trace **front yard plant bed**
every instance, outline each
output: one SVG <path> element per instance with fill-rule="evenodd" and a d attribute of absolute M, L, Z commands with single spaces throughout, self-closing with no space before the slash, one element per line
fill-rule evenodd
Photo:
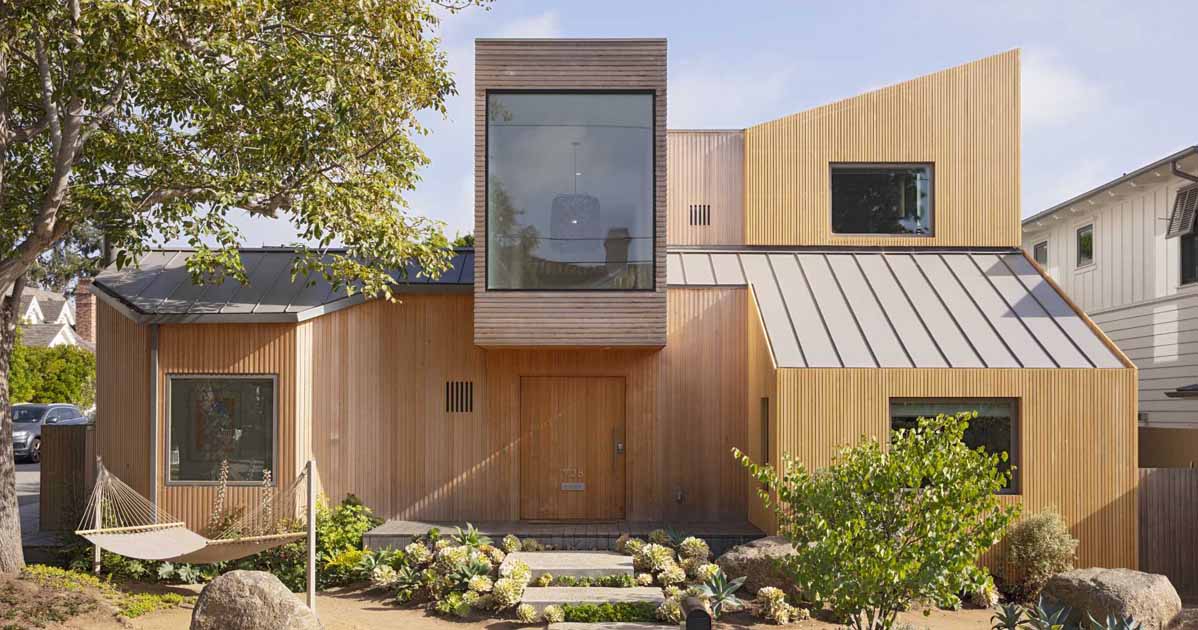
<path fill-rule="evenodd" d="M 561 607 L 566 622 L 589 623 L 651 622 L 657 620 L 655 605 L 643 603 L 607 603 L 605 604 L 586 604 L 574 605 L 566 604 Z"/>

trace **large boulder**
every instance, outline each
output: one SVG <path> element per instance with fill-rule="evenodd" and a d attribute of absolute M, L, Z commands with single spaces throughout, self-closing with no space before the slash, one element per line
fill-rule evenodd
<path fill-rule="evenodd" d="M 217 577 L 202 590 L 195 605 L 190 626 L 191 630 L 320 630 L 322 626 L 314 613 L 310 610 L 273 575 L 265 572 L 237 570 Z"/>
<path fill-rule="evenodd" d="M 1166 576 L 1124 569 L 1090 568 L 1073 570 L 1058 574 L 1049 579 L 1042 592 L 1046 598 L 1068 606 L 1072 609 L 1071 620 L 1078 622 L 1085 620 L 1087 614 L 1101 621 L 1109 615 L 1133 618 L 1142 624 L 1144 630 L 1157 630 L 1168 627 L 1182 610 L 1182 601 Z"/>
<path fill-rule="evenodd" d="M 768 586 L 773 586 L 792 593 L 795 589 L 793 583 L 778 564 L 780 559 L 794 553 L 794 546 L 784 538 L 777 535 L 758 539 L 746 544 L 734 547 L 717 558 L 716 563 L 726 575 L 732 578 L 743 576 L 747 578 L 743 586 L 745 594 L 755 595 L 759 589 Z"/>

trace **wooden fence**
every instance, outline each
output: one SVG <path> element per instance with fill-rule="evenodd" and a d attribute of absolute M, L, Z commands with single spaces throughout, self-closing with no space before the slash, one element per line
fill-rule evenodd
<path fill-rule="evenodd" d="M 95 433 L 93 425 L 45 425 L 42 433 L 40 499 L 40 527 L 42 531 L 71 531 L 75 530 L 95 480 Z"/>
<path fill-rule="evenodd" d="M 1198 596 L 1198 469 L 1186 468 L 1141 468 L 1139 472 L 1140 482 L 1138 492 L 1139 514 L 1139 558 L 1141 571 L 1167 575 L 1178 592 L 1191 597 Z"/>

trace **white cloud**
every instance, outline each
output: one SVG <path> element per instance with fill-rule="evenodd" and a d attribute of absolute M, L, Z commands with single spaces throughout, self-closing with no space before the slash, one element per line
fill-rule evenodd
<path fill-rule="evenodd" d="M 1022 119 L 1027 126 L 1064 124 L 1075 121 L 1078 116 L 1101 108 L 1106 95 L 1103 85 L 1090 79 L 1060 59 L 1054 52 L 1036 50 L 1025 50 L 1022 59 Z"/>
<path fill-rule="evenodd" d="M 669 81 L 670 98 L 669 102 L 668 123 L 671 128 L 739 128 L 767 120 L 777 115 L 787 88 L 795 73 L 793 66 L 786 61 L 745 63 L 743 59 L 730 63 L 724 60 L 708 59 L 677 64 L 678 70 L 671 74 Z"/>

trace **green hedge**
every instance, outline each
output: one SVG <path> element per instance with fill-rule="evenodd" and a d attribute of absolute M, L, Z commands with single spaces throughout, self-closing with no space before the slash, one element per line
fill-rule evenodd
<path fill-rule="evenodd" d="M 56 403 L 72 403 L 84 410 L 92 407 L 95 400 L 95 382 L 96 370 L 95 355 L 78 347 L 65 345 L 46 348 L 24 346 L 18 337 L 13 353 L 9 377 L 11 402 Z"/>

